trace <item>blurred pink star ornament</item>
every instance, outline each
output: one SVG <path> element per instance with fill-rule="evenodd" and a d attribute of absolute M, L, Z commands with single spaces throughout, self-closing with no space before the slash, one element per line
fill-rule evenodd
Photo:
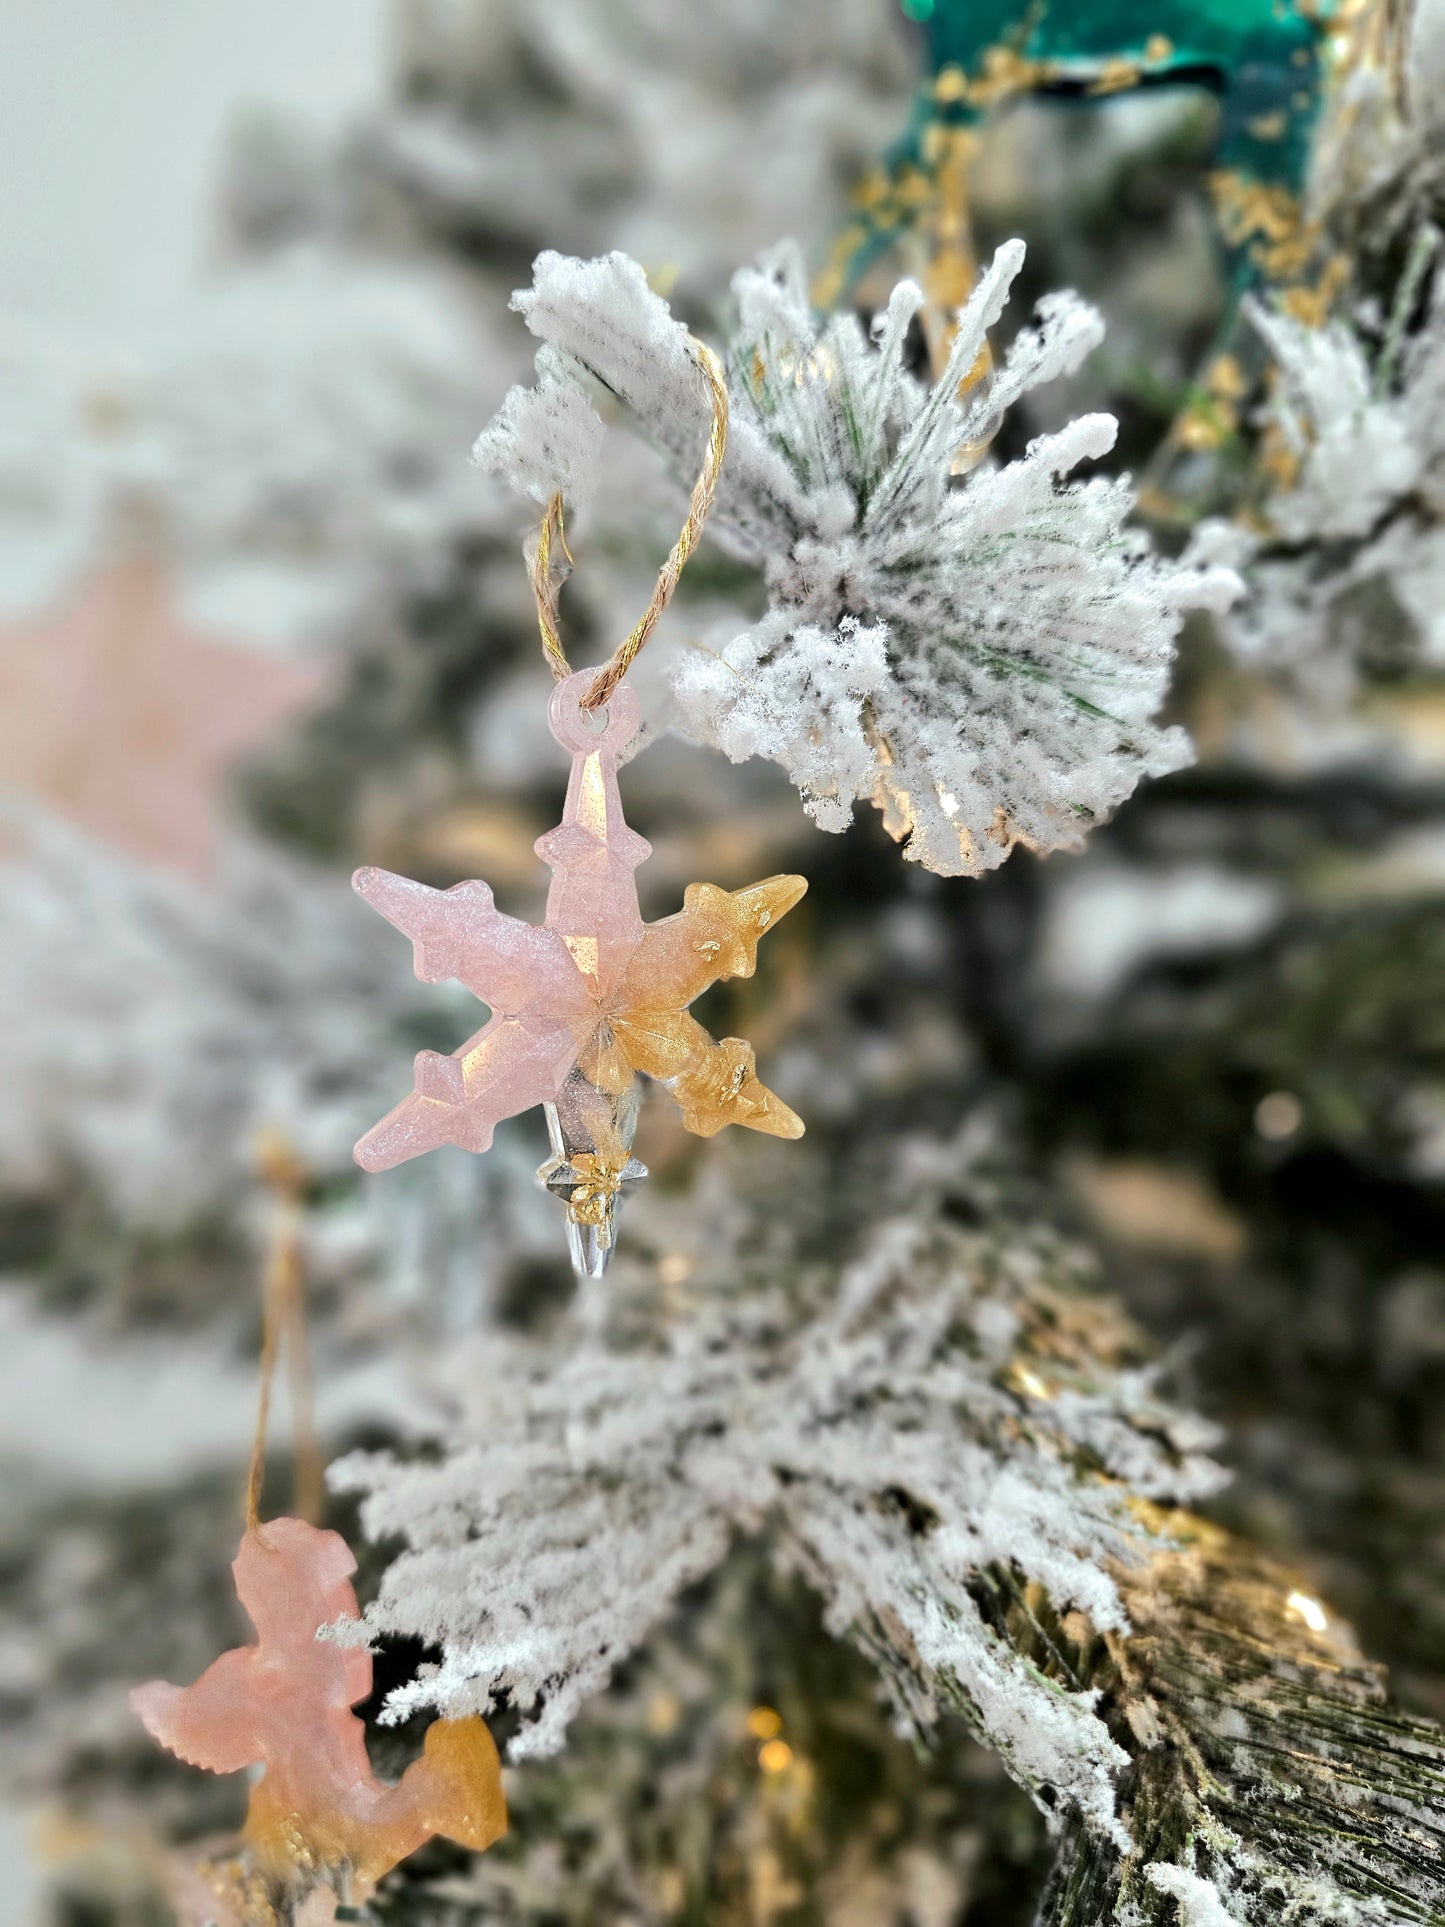
<path fill-rule="evenodd" d="M 200 631 L 183 616 L 166 564 L 141 551 L 102 561 L 58 604 L 37 614 L 0 621 L 0 784 L 41 799 L 58 814 L 130 856 L 206 881 L 210 873 L 227 779 L 239 761 L 265 744 L 317 699 L 326 681 L 323 669 Z"/>
<path fill-rule="evenodd" d="M 256 1628 L 259 1643 L 223 1654 L 190 1688 L 154 1682 L 134 1689 L 130 1703 L 154 1739 L 191 1765 L 219 1773 L 262 1767 L 250 1791 L 242 1861 L 210 1866 L 191 1885 L 208 1888 L 223 1905 L 208 1916 L 245 1921 L 293 1917 L 306 1898 L 328 1888 L 343 1902 L 362 1901 L 378 1879 L 436 1833 L 480 1852 L 506 1832 L 506 1811 L 495 1744 L 481 1719 L 436 1720 L 428 1730 L 423 1753 L 394 1787 L 377 1780 L 370 1766 L 363 1723 L 350 1709 L 371 1694 L 373 1661 L 367 1649 L 318 1638 L 318 1629 L 359 1616 L 351 1578 L 356 1564 L 341 1535 L 294 1518 L 281 1518 L 245 1531 L 233 1568 L 238 1596 Z"/>
<path fill-rule="evenodd" d="M 416 1058 L 415 1090 L 356 1145 L 357 1162 L 376 1172 L 447 1143 L 484 1153 L 500 1120 L 543 1104 L 553 1151 L 538 1180 L 566 1203 L 570 1254 L 579 1273 L 598 1277 L 611 1258 L 619 1196 L 648 1173 L 631 1154 L 638 1112 L 636 1072 L 668 1085 L 691 1132 L 710 1137 L 731 1122 L 787 1139 L 802 1135 L 803 1122 L 757 1078 L 753 1049 L 740 1038 L 713 1039 L 686 1008 L 712 983 L 755 972 L 758 942 L 805 893 L 805 878 L 780 875 L 735 892 L 704 883 L 687 886 L 682 911 L 651 926 L 642 923 L 634 873 L 652 849 L 623 819 L 616 770 L 639 725 L 635 695 L 620 681 L 594 715 L 582 702 L 597 680 L 590 670 L 559 681 L 548 704 L 551 732 L 573 759 L 562 823 L 534 845 L 553 875 L 542 927 L 497 912 L 490 887 L 476 879 L 442 891 L 372 868 L 355 873 L 356 891 L 414 941 L 416 974 L 426 982 L 456 978 L 492 1009 L 490 1022 L 450 1057 L 425 1051 Z"/>

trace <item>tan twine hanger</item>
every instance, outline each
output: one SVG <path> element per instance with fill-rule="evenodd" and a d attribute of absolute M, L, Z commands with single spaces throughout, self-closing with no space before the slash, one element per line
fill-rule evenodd
<path fill-rule="evenodd" d="M 248 1530 L 258 1530 L 273 1382 L 283 1339 L 288 1350 L 295 1431 L 296 1510 L 312 1522 L 320 1515 L 322 1496 L 320 1459 L 313 1423 L 311 1378 L 306 1343 L 300 1223 L 306 1173 L 284 1144 L 272 1137 L 260 1147 L 260 1172 L 277 1199 L 278 1217 L 263 1283 L 263 1325 L 257 1417 L 245 1488 L 245 1519 Z M 659 575 L 648 609 L 623 643 L 599 672 L 580 705 L 592 713 L 606 704 L 645 645 L 669 603 L 711 507 L 726 450 L 729 414 L 725 377 L 716 354 L 690 335 L 687 345 L 709 389 L 712 419 L 704 465 L 691 494 L 688 517 Z M 570 570 L 561 494 L 551 496 L 536 542 L 528 548 L 528 571 L 537 604 L 539 629 L 549 665 L 558 682 L 572 674 L 559 634 L 558 594 L 566 571 L 553 583 L 553 541 L 559 546 Z"/>
<path fill-rule="evenodd" d="M 245 1522 L 248 1532 L 260 1531 L 260 1511 L 273 1380 L 283 1339 L 288 1352 L 290 1397 L 294 1430 L 294 1507 L 297 1514 L 314 1525 L 322 1513 L 323 1489 L 320 1453 L 314 1425 L 313 1392 L 306 1332 L 304 1271 L 300 1231 L 307 1173 L 281 1137 L 268 1134 L 257 1151 L 260 1173 L 276 1200 L 277 1216 L 263 1281 L 263 1323 L 257 1416 L 245 1487 Z"/>
<path fill-rule="evenodd" d="M 693 489 L 687 519 L 658 577 L 650 603 L 634 629 L 600 671 L 579 705 L 585 712 L 594 713 L 608 702 L 649 638 L 670 601 L 712 505 L 727 446 L 729 407 L 724 371 L 716 353 L 689 334 L 686 345 L 706 383 L 713 413 L 704 464 Z M 555 679 L 560 682 L 573 673 L 560 638 L 558 596 L 573 563 L 565 535 L 561 492 L 551 496 L 537 538 L 527 546 L 528 573 L 536 601 L 539 627 L 544 652 Z M 566 564 L 554 583 L 553 544 L 560 548 Z"/>
<path fill-rule="evenodd" d="M 307 1175 L 283 1141 L 269 1136 L 259 1149 L 260 1171 L 277 1201 L 277 1220 L 263 1282 L 263 1322 L 257 1415 L 245 1487 L 246 1529 L 258 1531 L 273 1383 L 283 1340 L 288 1352 L 295 1435 L 295 1506 L 299 1515 L 313 1522 L 320 1516 L 322 1500 L 321 1464 L 314 1426 L 311 1376 L 307 1352 L 300 1222 Z M 598 674 L 580 706 L 590 713 L 606 705 L 649 638 L 671 599 L 711 507 L 727 446 L 729 408 L 724 373 L 717 355 L 690 335 L 687 345 L 707 385 L 713 414 L 704 464 L 691 495 L 688 517 L 659 575 L 650 603 L 634 629 Z M 543 646 L 555 679 L 562 682 L 572 673 L 559 634 L 558 592 L 573 562 L 566 541 L 561 494 L 551 496 L 538 536 L 526 555 Z M 553 583 L 553 541 L 569 565 Z"/>

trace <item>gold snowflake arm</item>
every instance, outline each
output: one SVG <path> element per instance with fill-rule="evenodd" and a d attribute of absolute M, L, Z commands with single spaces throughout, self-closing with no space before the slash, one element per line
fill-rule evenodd
<path fill-rule="evenodd" d="M 796 1139 L 804 1134 L 803 1121 L 756 1076 L 754 1049 L 744 1040 L 730 1037 L 716 1043 L 703 1032 L 706 1047 L 696 1054 L 686 1070 L 673 1081 L 672 1092 L 682 1108 L 685 1128 L 708 1138 L 731 1123 L 781 1138 Z"/>
<path fill-rule="evenodd" d="M 808 885 L 802 876 L 779 875 L 732 893 L 709 883 L 693 883 L 685 890 L 683 910 L 646 928 L 621 984 L 619 1002 L 663 1003 L 683 1009 L 715 981 L 754 975 L 759 941 L 803 896 Z"/>
<path fill-rule="evenodd" d="M 698 1135 L 712 1136 L 732 1122 L 775 1136 L 795 1139 L 804 1133 L 803 1121 L 756 1076 L 754 1051 L 747 1042 L 733 1037 L 718 1042 L 684 1010 L 638 1010 L 614 1022 L 616 1041 L 633 1068 L 666 1083 L 681 1107 L 686 1128 Z"/>

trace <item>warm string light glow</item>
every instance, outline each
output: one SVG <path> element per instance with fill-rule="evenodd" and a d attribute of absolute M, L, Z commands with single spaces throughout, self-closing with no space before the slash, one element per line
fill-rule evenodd
<path fill-rule="evenodd" d="M 777 1775 L 787 1770 L 794 1762 L 794 1750 L 782 1736 L 783 1718 L 774 1708 L 759 1705 L 750 1711 L 746 1722 L 749 1735 L 760 1742 L 757 1758 L 759 1767 L 766 1774 Z"/>
<path fill-rule="evenodd" d="M 1322 1633 L 1328 1628 L 1328 1616 L 1324 1607 L 1319 1600 L 1299 1590 L 1294 1590 L 1288 1596 L 1286 1603 L 1287 1609 L 1301 1619 L 1313 1632 Z"/>
<path fill-rule="evenodd" d="M 1045 1380 L 1030 1367 L 1022 1363 L 1015 1363 L 1012 1369 L 1012 1377 L 1017 1386 L 1030 1396 L 1039 1399 L 1050 1399 L 1053 1395 L 1052 1390 Z"/>
<path fill-rule="evenodd" d="M 1293 1136 L 1299 1129 L 1303 1121 L 1303 1108 L 1298 1097 L 1288 1091 L 1276 1091 L 1268 1094 L 1260 1100 L 1254 1115 L 1255 1128 L 1260 1137 L 1271 1142 L 1281 1142 Z"/>

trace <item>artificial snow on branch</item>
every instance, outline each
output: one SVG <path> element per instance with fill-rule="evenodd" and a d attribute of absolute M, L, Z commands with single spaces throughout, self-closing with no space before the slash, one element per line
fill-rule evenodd
<path fill-rule="evenodd" d="M 1062 1828 L 1059 1862 L 1040 1917 L 1059 1927 L 1115 1917 L 1170 1924 L 1181 1897 L 1214 1918 L 1265 1926 L 1293 1906 L 1299 1919 L 1432 1919 L 1445 1788 L 1441 1734 L 1393 1708 L 1344 1627 L 1279 1566 L 1171 1503 L 1216 1489 L 1212 1428 L 1161 1399 L 1145 1345 L 1098 1286 L 1086 1256 L 1044 1228 L 986 1170 L 986 1132 L 947 1146 L 873 1136 L 864 1148 L 814 1147 L 811 1169 L 782 1177 L 749 1145 L 709 1167 L 709 1191 L 638 1216 L 661 1241 L 652 1258 L 620 1257 L 602 1298 L 545 1340 L 491 1333 L 446 1361 L 438 1383 L 449 1409 L 423 1457 L 359 1453 L 332 1469 L 338 1488 L 361 1492 L 367 1532 L 404 1541 L 358 1634 L 410 1635 L 441 1647 L 442 1660 L 391 1696 L 388 1716 L 509 1706 L 523 1716 L 511 1749 L 518 1760 L 557 1749 L 573 1716 L 742 1534 L 754 1534 L 823 1598 L 826 1624 L 878 1666 L 902 1725 L 919 1732 L 943 1709 L 962 1714 Z M 679 1292 L 675 1249 L 686 1237 L 694 1269 Z"/>
<path fill-rule="evenodd" d="M 0 908 L 0 997 L 29 1020 L 6 1025 L 0 1051 L 0 1183 L 18 1190 L 80 1172 L 117 1208 L 152 1227 L 180 1228 L 229 1209 L 249 1192 L 257 1135 L 281 1129 L 305 1162 L 318 1172 L 348 1169 L 351 1139 L 409 1049 L 403 1029 L 417 1009 L 349 892 L 286 860 L 244 845 L 231 851 L 225 887 L 214 896 L 128 859 L 39 812 L 14 809 L 0 826 L 25 852 L 8 863 Z"/>
<path fill-rule="evenodd" d="M 700 1269 L 691 1309 L 672 1317 L 642 1276 L 599 1326 L 572 1328 L 556 1346 L 493 1333 L 445 1375 L 445 1451 L 422 1460 L 359 1454 L 332 1469 L 338 1488 L 364 1492 L 367 1532 L 406 1540 L 366 1618 L 371 1631 L 419 1636 L 444 1648 L 443 1662 L 391 1696 L 393 1720 L 423 1705 L 487 1710 L 504 1700 L 528 1716 L 511 1748 L 518 1758 L 556 1750 L 573 1716 L 693 1583 L 720 1564 L 736 1534 L 768 1531 L 781 1560 L 801 1571 L 822 1596 L 831 1630 L 854 1641 L 879 1665 L 905 1722 L 926 1728 L 942 1706 L 964 1713 L 1038 1797 L 1079 1811 L 1122 1845 L 1113 1782 L 1125 1758 L 1099 1719 L 1091 1691 L 1041 1675 L 990 1623 L 999 1589 L 1022 1598 L 1030 1589 L 1113 1633 L 1125 1628 L 1113 1566 L 1139 1559 L 1148 1540 L 1133 1513 L 1140 1500 L 1197 1496 L 1217 1486 L 1207 1428 L 1164 1404 L 1145 1366 L 1128 1361 L 1116 1313 L 1090 1299 L 1083 1260 L 1045 1234 L 966 1230 L 940 1216 L 932 1180 L 841 1272 L 770 1226 L 751 1251 L 724 1249 Z M 1112 1364 L 1093 1354 L 1085 1333 L 1119 1340 Z"/>
<path fill-rule="evenodd" d="M 931 389 L 906 364 L 912 326 L 925 297 L 913 282 L 901 282 L 870 333 L 850 314 L 816 324 L 798 251 L 786 244 L 734 279 L 737 320 L 726 351 L 733 423 L 727 464 L 709 530 L 731 554 L 763 572 L 769 605 L 760 620 L 684 657 L 675 676 L 682 727 L 735 759 L 767 755 L 786 767 L 818 823 L 842 830 L 858 800 L 873 800 L 908 856 L 943 874 L 974 874 L 998 865 L 1017 841 L 1042 849 L 1074 846 L 1145 777 L 1179 768 L 1190 756 L 1184 733 L 1152 722 L 1167 690 L 1175 637 L 1187 607 L 1224 608 L 1238 587 L 1229 570 L 1170 565 L 1124 524 L 1134 502 L 1125 480 L 1065 480 L 1114 444 L 1113 418 L 1093 414 L 1034 442 L 1020 460 L 955 476 L 959 452 L 985 442 L 999 415 L 1028 390 L 1076 367 L 1103 334 L 1097 314 L 1071 294 L 1048 296 L 990 384 L 965 385 L 1024 258 L 1021 242 L 1002 247 L 961 316 L 946 370 Z M 514 391 L 475 456 L 535 496 L 542 454 L 551 451 L 553 485 L 577 504 L 576 476 L 593 468 L 594 429 L 568 432 L 558 382 L 600 383 L 623 402 L 683 480 L 694 465 L 707 407 L 679 324 L 625 255 L 584 262 L 544 253 L 514 304 L 541 340 L 539 386 L 525 405 Z"/>
<path fill-rule="evenodd" d="M 585 247 L 605 233 L 639 259 L 669 263 L 689 289 L 709 294 L 724 289 L 730 268 L 780 232 L 824 230 L 852 180 L 896 136 L 916 81 L 909 47 L 877 0 L 794 0 L 783 8 L 753 0 L 715 0 L 706 8 L 680 8 L 653 0 L 549 0 L 423 0 L 399 10 L 396 25 L 398 83 L 392 97 L 369 112 L 357 139 L 364 176 L 396 186 L 433 233 L 487 237 L 482 254 L 532 249 L 544 234 L 563 247 Z M 738 111 L 744 101 L 750 140 L 767 166 L 739 166 Z"/>
<path fill-rule="evenodd" d="M 1271 1559 L 1199 1519 L 1160 1521 L 1176 1542 L 1120 1578 L 1131 1633 L 1127 1641 L 1099 1640 L 1069 1656 L 1109 1708 L 1111 1728 L 1131 1757 L 1120 1786 L 1135 1842 L 1122 1859 L 1110 1841 L 1071 1816 L 1037 1919 L 1040 1927 L 1093 1927 L 1102 1919 L 1134 1920 L 1158 1927 L 1273 1927 L 1277 1921 L 1431 1923 L 1439 1920 L 1445 1835 L 1445 1734 L 1389 1702 L 1381 1670 L 1360 1658 L 1352 1632 Z M 1020 1644 L 1037 1652 L 1033 1634 L 1019 1623 Z"/>
<path fill-rule="evenodd" d="M 483 342 L 456 283 L 414 263 L 355 259 L 336 248 L 298 246 L 190 298 L 158 332 L 127 348 L 71 345 L 11 324 L 0 335 L 0 389 L 6 405 L 0 439 L 0 603 L 32 604 L 48 599 L 95 556 L 120 512 L 142 506 L 158 520 L 213 620 L 287 640 L 332 626 L 386 572 L 423 567 L 438 545 L 474 524 L 479 510 L 457 437 L 478 392 Z"/>
<path fill-rule="evenodd" d="M 1352 698 L 1362 671 L 1389 635 L 1401 637 L 1396 656 L 1429 667 L 1445 663 L 1445 274 L 1437 271 L 1417 322 L 1413 315 L 1427 271 L 1438 260 L 1442 237 L 1428 225 L 1419 232 L 1382 339 L 1372 344 L 1344 319 L 1316 328 L 1255 305 L 1251 317 L 1274 357 L 1280 377 L 1267 411 L 1280 480 L 1263 501 L 1264 531 L 1207 524 L 1195 542 L 1196 555 L 1224 557 L 1248 571 L 1250 591 L 1226 624 L 1226 637 L 1244 661 L 1298 677 L 1312 700 Z"/>

